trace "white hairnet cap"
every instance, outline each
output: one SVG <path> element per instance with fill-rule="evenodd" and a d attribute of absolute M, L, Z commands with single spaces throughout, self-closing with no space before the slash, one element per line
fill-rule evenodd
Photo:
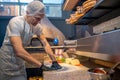
<path fill-rule="evenodd" d="M 33 1 L 29 3 L 27 7 L 27 10 L 28 14 L 33 15 L 38 12 L 41 14 L 44 14 L 45 12 L 45 6 L 42 2 L 38 1 Z"/>

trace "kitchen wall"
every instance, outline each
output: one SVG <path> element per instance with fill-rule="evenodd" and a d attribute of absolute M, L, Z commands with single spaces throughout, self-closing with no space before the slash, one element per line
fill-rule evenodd
<path fill-rule="evenodd" d="M 98 25 L 94 26 L 93 31 L 95 34 L 100 34 L 101 33 L 110 31 L 115 30 L 120 28 L 120 16 L 117 17 L 112 19 L 111 19 L 102 23 Z"/>
<path fill-rule="evenodd" d="M 119 28 L 120 17 L 119 12 L 120 14 L 120 8 L 119 8 L 115 10 L 109 13 L 109 14 L 102 17 L 97 20 L 96 20 L 93 22 L 89 24 L 89 26 L 95 28 L 93 29 L 94 31 L 93 32 L 98 34 L 99 33 L 103 33 L 101 32 L 113 30 L 116 28 Z"/>

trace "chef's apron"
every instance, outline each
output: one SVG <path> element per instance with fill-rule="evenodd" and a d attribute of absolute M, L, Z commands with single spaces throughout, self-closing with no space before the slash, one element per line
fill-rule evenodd
<path fill-rule="evenodd" d="M 25 64 L 24 60 L 23 60 L 15 55 L 15 53 L 12 45 L 10 44 L 3 44 L 3 45 L 0 50 L 0 80 L 26 80 L 27 79 L 26 76 Z M 21 35 L 21 39 L 22 39 L 24 43 L 22 44 L 27 45 L 27 42 L 30 42 L 30 38 L 31 39 L 33 34 L 32 33 L 30 30 L 29 33 L 25 31 L 25 27 L 26 29 L 25 25 L 26 21 L 24 24 L 24 28 L 22 34 Z"/>
<path fill-rule="evenodd" d="M 26 73 L 25 69 L 24 62 L 23 60 L 17 57 L 15 57 L 17 56 L 13 54 L 15 54 L 12 47 L 10 46 L 12 45 L 5 45 L 1 47 L 0 52 L 0 60 L 1 58 L 0 63 L 0 80 L 10 80 L 15 77 L 20 76 L 24 76 L 26 79 Z M 25 80 L 24 78 L 23 80 Z"/>

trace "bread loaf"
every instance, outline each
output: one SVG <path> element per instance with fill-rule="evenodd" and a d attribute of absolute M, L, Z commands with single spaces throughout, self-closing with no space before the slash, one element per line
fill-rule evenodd
<path fill-rule="evenodd" d="M 76 8 L 78 13 L 84 13 L 84 10 L 82 6 L 77 6 L 77 8 Z"/>
<path fill-rule="evenodd" d="M 95 6 L 96 2 L 96 0 L 91 0 L 93 1 L 87 0 L 89 1 L 85 1 L 83 4 L 83 8 L 85 12 L 89 11 L 91 8 Z"/>
<path fill-rule="evenodd" d="M 66 58 L 65 62 L 66 64 L 70 64 L 76 66 L 80 65 L 79 66 L 81 65 L 79 60 L 78 59 L 70 58 Z"/>
<path fill-rule="evenodd" d="M 79 65 L 80 65 L 80 61 L 77 59 L 73 59 L 71 62 L 71 64 L 76 66 Z"/>
<path fill-rule="evenodd" d="M 82 5 L 82 6 L 91 4 L 92 2 L 96 2 L 96 0 L 86 0 Z"/>
<path fill-rule="evenodd" d="M 83 13 L 79 13 L 81 14 L 76 14 L 76 18 L 79 19 L 85 14 Z"/>

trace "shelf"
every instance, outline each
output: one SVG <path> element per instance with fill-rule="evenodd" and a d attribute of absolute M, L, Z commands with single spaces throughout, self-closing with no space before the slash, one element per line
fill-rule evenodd
<path fill-rule="evenodd" d="M 87 25 L 96 20 L 105 15 L 106 15 L 111 12 L 119 8 L 120 8 L 120 4 L 119 6 L 120 0 L 97 0 L 97 2 L 95 6 L 90 10 L 82 17 L 74 24 L 77 25 Z M 73 12 L 76 11 L 76 7 L 79 6 L 83 5 L 81 4 L 86 0 L 80 0 L 72 10 Z"/>
<path fill-rule="evenodd" d="M 40 46 L 29 46 L 24 48 L 27 50 L 30 51 L 44 51 L 44 47 Z M 58 49 L 71 48 L 76 48 L 78 46 L 74 45 L 76 46 L 51 46 L 51 49 Z"/>
<path fill-rule="evenodd" d="M 107 54 L 112 55 L 113 54 L 120 53 L 120 48 L 119 50 L 120 44 L 120 40 L 119 42 L 120 38 L 120 37 L 118 37 L 120 33 L 120 29 L 112 31 L 111 31 L 104 33 L 88 37 L 79 39 L 76 41 L 78 42 L 77 45 L 89 45 L 87 46 L 78 46 L 77 49 L 79 51 L 93 52 L 96 53 Z M 106 57 L 105 59 L 107 59 Z"/>
<path fill-rule="evenodd" d="M 95 6 L 87 13 L 81 18 L 79 20 L 77 24 L 76 22 L 76 26 L 78 24 L 88 24 L 96 20 L 105 15 L 106 15 L 111 12 L 115 10 L 116 9 L 120 8 L 119 4 L 120 2 L 120 0 L 114 0 L 116 1 L 110 0 L 99 0 Z"/>

